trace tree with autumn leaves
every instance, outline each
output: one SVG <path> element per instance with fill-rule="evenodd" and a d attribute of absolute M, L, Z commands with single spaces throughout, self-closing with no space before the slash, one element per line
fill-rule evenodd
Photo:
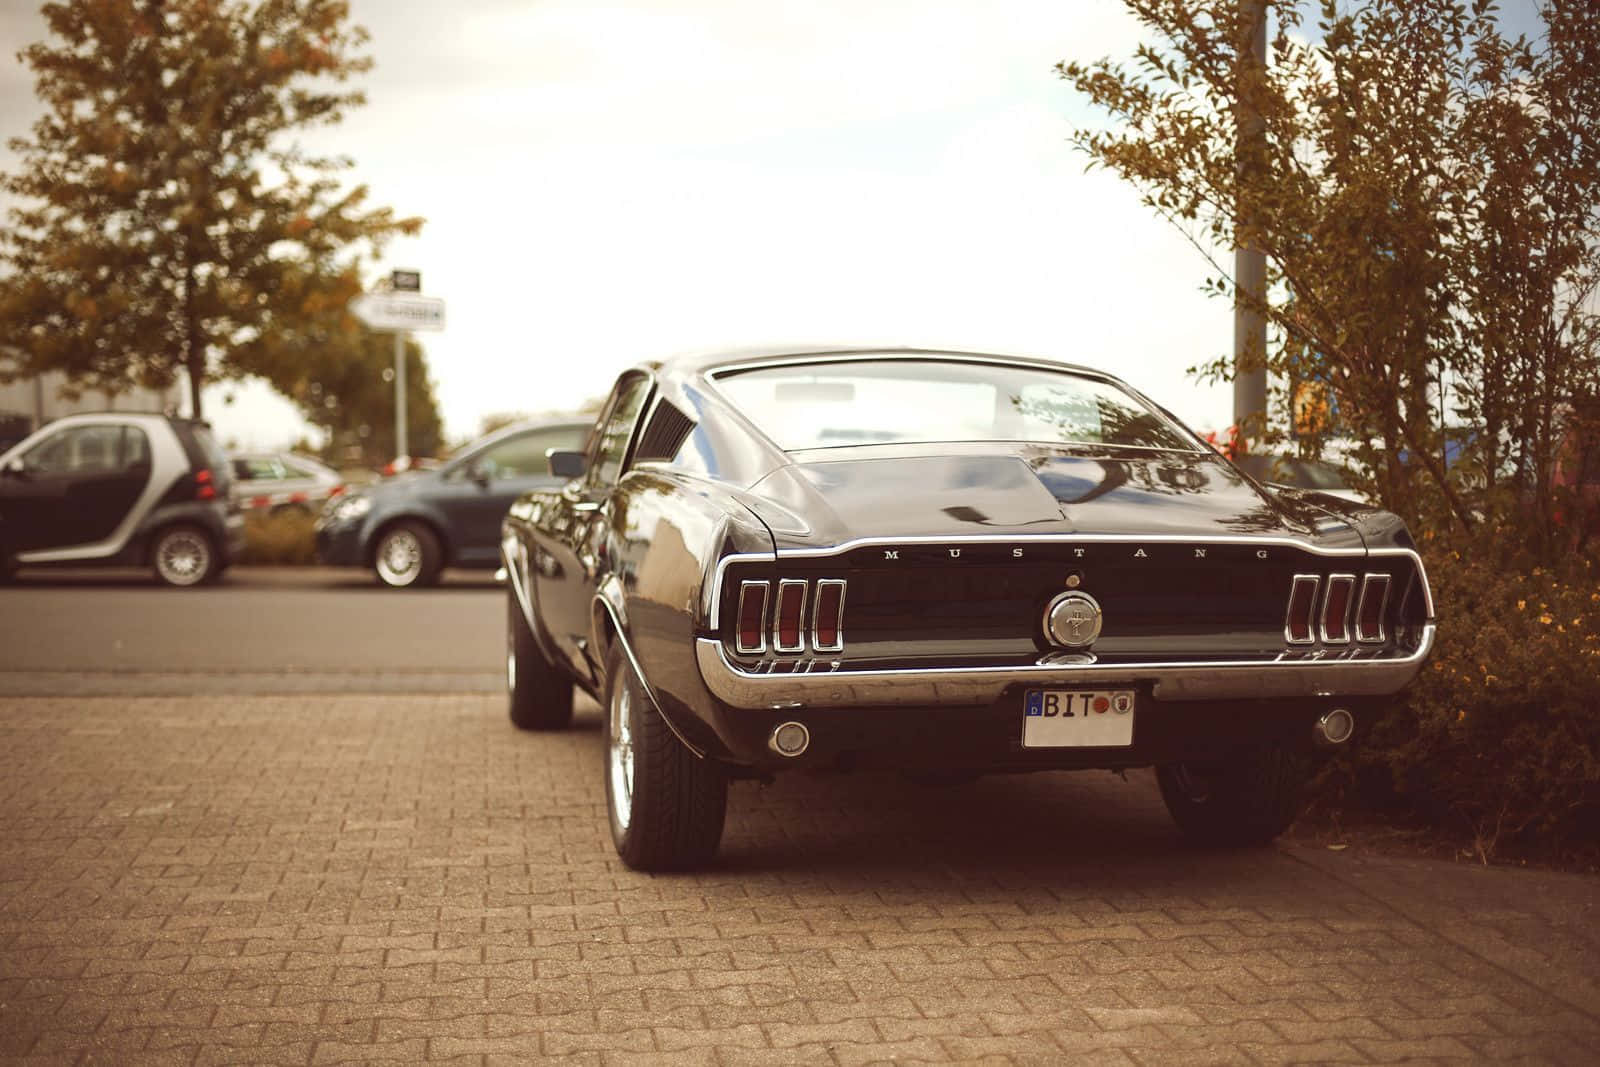
<path fill-rule="evenodd" d="M 1237 294 L 1223 253 L 1241 243 L 1264 252 L 1269 283 L 1263 312 L 1273 328 L 1265 362 L 1281 383 L 1324 391 L 1334 402 L 1340 421 L 1302 427 L 1300 444 L 1314 454 L 1330 431 L 1350 443 L 1369 492 L 1421 528 L 1474 536 L 1515 528 L 1507 546 L 1551 563 L 1577 540 L 1599 535 L 1594 513 L 1558 473 L 1581 444 L 1600 440 L 1600 8 L 1591 2 L 1553 0 L 1539 5 L 1540 31 L 1532 39 L 1506 34 L 1490 0 L 1263 0 L 1276 34 L 1266 66 L 1249 61 L 1250 5 L 1233 0 L 1125 0 L 1149 37 L 1131 57 L 1061 63 L 1059 73 L 1110 121 L 1078 130 L 1073 138 L 1090 160 L 1131 182 L 1151 208 L 1180 227 L 1211 262 L 1210 291 L 1231 301 Z M 1240 113 L 1256 116 L 1260 137 L 1239 136 Z M 1201 369 L 1218 378 L 1232 375 L 1225 356 Z M 1252 426 L 1247 437 L 1270 437 L 1273 427 Z"/>
<path fill-rule="evenodd" d="M 344 0 L 60 0 L 41 7 L 52 38 L 21 51 L 46 110 L 27 137 L 11 141 L 23 161 L 16 173 L 0 175 L 0 188 L 19 200 L 0 236 L 0 369 L 14 376 L 58 369 L 79 388 L 169 387 L 185 372 L 194 415 L 202 416 L 202 389 L 209 380 L 257 374 L 297 400 L 306 393 L 308 371 L 363 346 L 362 330 L 345 309 L 361 286 L 360 263 L 394 235 L 418 233 L 422 221 L 369 205 L 365 187 L 345 188 L 339 177 L 354 164 L 346 158 L 308 153 L 292 135 L 336 122 L 365 98 L 347 83 L 372 65 L 361 52 L 368 34 L 350 23 Z"/>

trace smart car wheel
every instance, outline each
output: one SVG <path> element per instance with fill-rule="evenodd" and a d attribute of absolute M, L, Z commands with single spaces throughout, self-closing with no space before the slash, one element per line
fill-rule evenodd
<path fill-rule="evenodd" d="M 207 582 L 217 574 L 219 569 L 218 557 L 209 536 L 197 526 L 179 525 L 164 529 L 156 538 L 151 553 L 154 573 L 159 580 L 168 585 L 178 587 L 190 587 Z"/>
<path fill-rule="evenodd" d="M 442 566 L 441 550 L 437 536 L 424 524 L 414 521 L 402 521 L 385 529 L 377 542 L 374 553 L 374 572 L 381 583 L 392 588 L 435 585 Z"/>
<path fill-rule="evenodd" d="M 692 868 L 708 862 L 717 851 L 725 820 L 727 780 L 719 766 L 694 754 L 681 743 L 645 694 L 620 647 L 614 647 L 608 657 L 605 724 L 605 785 L 613 840 L 620 858 L 633 870 L 652 871 Z"/>
<path fill-rule="evenodd" d="M 1185 836 L 1200 844 L 1229 846 L 1266 844 L 1287 829 L 1298 815 L 1309 770 L 1306 758 L 1280 744 L 1247 749 L 1226 759 L 1210 763 L 1165 765 L 1156 769 L 1157 780 L 1165 805 Z"/>
<path fill-rule="evenodd" d="M 510 719 L 517 728 L 528 730 L 551 730 L 563 728 L 570 723 L 573 709 L 573 681 L 546 659 L 540 649 L 514 590 L 507 585 L 507 629 L 506 668 Z"/>

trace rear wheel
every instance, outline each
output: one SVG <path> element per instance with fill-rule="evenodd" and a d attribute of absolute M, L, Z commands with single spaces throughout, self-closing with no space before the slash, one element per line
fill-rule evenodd
<path fill-rule="evenodd" d="M 427 525 L 414 520 L 404 520 L 387 527 L 381 534 L 374 550 L 374 572 L 380 583 L 392 588 L 430 586 L 436 583 L 442 566 L 442 552 L 438 537 Z"/>
<path fill-rule="evenodd" d="M 190 587 L 202 584 L 214 578 L 220 571 L 220 560 L 209 535 L 197 526 L 183 524 L 169 527 L 159 532 L 152 546 L 151 561 L 156 578 L 165 584 L 176 587 Z"/>
<path fill-rule="evenodd" d="M 1299 813 L 1310 766 L 1304 755 L 1280 744 L 1249 748 L 1216 762 L 1165 765 L 1156 769 L 1157 780 L 1165 805 L 1185 836 L 1201 844 L 1229 846 L 1266 844 L 1288 828 Z"/>
<path fill-rule="evenodd" d="M 573 716 L 573 681 L 546 659 L 540 650 L 514 589 L 507 585 L 507 639 L 506 658 L 509 716 L 514 726 L 526 730 L 554 730 L 567 726 Z"/>
<path fill-rule="evenodd" d="M 676 870 L 702 866 L 715 855 L 723 829 L 726 806 L 727 779 L 721 768 L 689 751 L 677 738 L 642 688 L 619 645 L 608 656 L 605 728 L 605 780 L 609 819 L 616 851 L 629 868 L 644 871 Z"/>

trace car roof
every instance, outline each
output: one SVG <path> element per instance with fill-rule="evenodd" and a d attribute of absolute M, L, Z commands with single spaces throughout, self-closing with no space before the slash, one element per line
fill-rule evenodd
<path fill-rule="evenodd" d="M 773 345 L 685 352 L 657 362 L 642 364 L 645 368 L 694 374 L 699 372 L 727 370 L 772 362 L 802 362 L 810 358 L 851 357 L 926 357 L 940 359 L 965 359 L 1004 363 L 1079 373 L 1098 378 L 1117 380 L 1100 369 L 1044 357 L 937 347 L 850 344 L 844 345 Z"/>

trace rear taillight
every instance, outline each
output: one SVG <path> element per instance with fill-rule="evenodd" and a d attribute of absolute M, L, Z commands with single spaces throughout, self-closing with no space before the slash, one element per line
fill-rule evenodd
<path fill-rule="evenodd" d="M 348 487 L 343 484 L 338 484 L 331 489 L 328 495 L 328 499 L 336 498 L 345 492 Z"/>
<path fill-rule="evenodd" d="M 1365 643 L 1381 643 L 1385 638 L 1383 621 L 1390 592 L 1391 578 L 1386 574 L 1369 574 L 1364 577 L 1356 618 L 1356 634 L 1358 641 Z"/>
<path fill-rule="evenodd" d="M 843 650 L 843 615 L 847 582 L 841 579 L 800 580 L 786 579 L 777 582 L 774 597 L 772 581 L 748 580 L 740 582 L 736 606 L 735 650 L 742 654 L 761 654 L 771 648 L 778 653 L 835 653 Z"/>
<path fill-rule="evenodd" d="M 1314 641 L 1313 620 L 1316 595 L 1321 580 L 1315 575 L 1296 575 L 1293 580 L 1285 627 L 1286 638 L 1290 644 L 1309 644 Z"/>
<path fill-rule="evenodd" d="M 778 605 L 774 627 L 774 637 L 775 649 L 780 652 L 802 652 L 805 646 L 802 637 L 802 623 L 808 583 L 800 580 L 784 580 L 779 582 Z"/>
<path fill-rule="evenodd" d="M 746 581 L 741 584 L 738 607 L 738 630 L 736 640 L 736 650 L 741 653 L 759 653 L 766 650 L 765 637 L 769 583 L 762 581 Z"/>
<path fill-rule="evenodd" d="M 194 479 L 196 486 L 196 499 L 203 500 L 210 500 L 216 498 L 216 490 L 213 480 L 212 471 L 208 468 L 201 468 L 195 472 Z"/>
<path fill-rule="evenodd" d="M 1350 641 L 1349 620 L 1356 580 L 1354 575 L 1344 574 L 1329 575 L 1321 622 L 1321 637 L 1323 642 L 1329 644 L 1344 644 Z"/>
<path fill-rule="evenodd" d="M 813 650 L 820 652 L 842 651 L 843 645 L 842 617 L 846 584 L 842 579 L 822 579 L 817 582 L 813 619 L 812 636 Z"/>

